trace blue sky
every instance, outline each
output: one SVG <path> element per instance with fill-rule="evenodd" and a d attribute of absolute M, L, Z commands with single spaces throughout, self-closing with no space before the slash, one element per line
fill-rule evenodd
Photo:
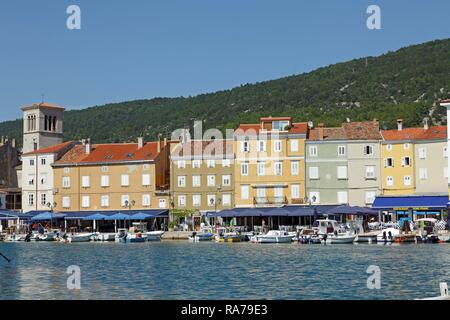
<path fill-rule="evenodd" d="M 20 106 L 40 101 L 43 93 L 46 101 L 64 106 L 70 109 L 142 98 L 185 96 L 231 88 L 244 83 L 251 83 L 309 71 L 321 66 L 369 55 L 378 55 L 407 45 L 450 37 L 450 0 L 425 1 L 421 0 L 372 1 L 356 0 L 341 1 L 261 0 L 84 0 L 80 1 L 50 0 L 30 1 L 0 1 L 0 121 L 21 117 Z M 66 7 L 75 3 L 81 7 L 81 30 L 67 30 L 66 25 Z M 368 30 L 366 26 L 367 8 L 371 3 L 381 7 L 382 30 Z"/>

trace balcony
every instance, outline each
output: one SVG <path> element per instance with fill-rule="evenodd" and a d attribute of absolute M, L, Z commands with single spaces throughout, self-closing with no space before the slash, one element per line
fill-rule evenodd
<path fill-rule="evenodd" d="M 285 196 L 281 196 L 283 197 L 254 197 L 253 200 L 253 204 L 256 206 L 263 206 L 280 205 L 284 205 L 288 203 L 287 197 Z"/>

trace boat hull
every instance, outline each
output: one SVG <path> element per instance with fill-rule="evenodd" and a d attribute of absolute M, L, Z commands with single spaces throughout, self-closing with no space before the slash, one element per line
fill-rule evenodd
<path fill-rule="evenodd" d="M 347 235 L 345 236 L 330 236 L 325 239 L 322 240 L 322 243 L 329 244 L 350 244 L 354 243 L 355 239 L 356 239 L 356 235 Z"/>
<path fill-rule="evenodd" d="M 151 231 L 146 233 L 147 239 L 147 241 L 161 241 L 161 238 L 164 233 L 164 231 Z"/>

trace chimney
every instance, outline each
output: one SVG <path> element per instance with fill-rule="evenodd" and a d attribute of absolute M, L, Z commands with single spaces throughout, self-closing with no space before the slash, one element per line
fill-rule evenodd
<path fill-rule="evenodd" d="M 397 125 L 398 131 L 402 131 L 403 119 L 397 119 Z"/>
<path fill-rule="evenodd" d="M 143 137 L 138 137 L 138 149 L 139 149 L 143 148 L 144 144 L 144 140 Z"/>
<path fill-rule="evenodd" d="M 168 139 L 166 138 L 164 138 L 163 143 L 163 147 L 166 147 L 167 145 Z"/>
<path fill-rule="evenodd" d="M 429 128 L 428 122 L 428 118 L 427 117 L 423 119 L 424 123 L 424 130 L 428 130 Z"/>
<path fill-rule="evenodd" d="M 92 147 L 91 142 L 89 137 L 86 141 L 85 146 L 86 154 L 89 154 L 87 155 L 91 154 L 92 150 Z"/>
<path fill-rule="evenodd" d="M 350 123 L 351 122 L 350 118 L 347 117 L 346 120 L 347 123 Z"/>
<path fill-rule="evenodd" d="M 323 123 L 319 123 L 318 126 L 317 130 L 318 132 L 318 140 L 323 140 L 324 136 L 324 125 Z"/>
<path fill-rule="evenodd" d="M 16 148 L 16 140 L 17 139 L 13 138 L 11 143 L 12 147 L 12 148 Z"/>

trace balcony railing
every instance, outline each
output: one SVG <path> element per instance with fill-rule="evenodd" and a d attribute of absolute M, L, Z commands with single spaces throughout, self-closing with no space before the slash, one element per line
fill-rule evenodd
<path fill-rule="evenodd" d="M 288 203 L 287 197 L 283 196 L 281 197 L 255 197 L 253 198 L 253 202 L 255 206 L 277 205 L 283 205 Z"/>

